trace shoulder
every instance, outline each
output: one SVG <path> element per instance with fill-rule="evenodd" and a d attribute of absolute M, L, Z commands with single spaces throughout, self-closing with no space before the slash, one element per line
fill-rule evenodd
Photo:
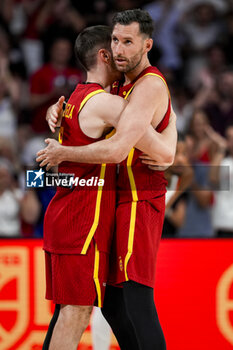
<path fill-rule="evenodd" d="M 116 95 L 113 95 L 103 90 L 103 91 L 96 94 L 89 100 L 91 105 L 92 104 L 98 106 L 104 106 L 102 107 L 106 106 L 102 104 L 108 104 L 121 101 L 123 100 L 120 96 Z"/>
<path fill-rule="evenodd" d="M 157 100 L 159 98 L 167 97 L 168 93 L 168 88 L 165 81 L 162 80 L 159 76 L 151 75 L 145 75 L 138 80 L 135 85 L 132 92 L 132 95 L 143 96 L 148 96 L 148 98 L 155 96 L 156 96 Z"/>
<path fill-rule="evenodd" d="M 116 95 L 112 95 L 108 93 L 99 93 L 88 100 L 83 109 L 81 113 L 84 118 L 92 116 L 93 118 L 104 121 L 105 124 L 116 127 L 119 119 L 120 114 L 124 109 L 127 103 L 127 101 L 120 97 Z"/>
<path fill-rule="evenodd" d="M 141 77 L 136 84 L 137 85 L 146 85 L 152 87 L 156 89 L 162 89 L 167 88 L 167 84 L 163 76 L 158 74 L 150 73 L 148 73 Z"/>
<path fill-rule="evenodd" d="M 114 109 L 118 106 L 127 103 L 122 97 L 115 95 L 113 95 L 104 91 L 99 93 L 98 93 L 91 97 L 87 102 L 88 110 L 90 112 L 94 111 L 93 112 L 95 115 L 102 114 L 108 111 L 109 112 L 110 111 L 114 112 Z"/>

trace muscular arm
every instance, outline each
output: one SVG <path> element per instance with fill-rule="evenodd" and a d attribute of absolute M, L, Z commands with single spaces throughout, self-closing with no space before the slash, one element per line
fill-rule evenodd
<path fill-rule="evenodd" d="M 127 157 L 130 150 L 134 146 L 150 156 L 154 160 L 168 164 L 172 163 L 174 156 L 176 145 L 176 136 L 175 116 L 172 118 L 168 128 L 161 134 L 156 132 L 153 127 L 156 127 L 160 123 L 159 114 L 161 115 L 161 104 L 165 106 L 164 111 L 164 115 L 167 108 L 167 89 L 161 81 L 148 76 L 139 84 L 135 88 L 133 92 L 129 103 L 124 110 L 120 117 L 119 122 L 116 126 L 116 132 L 114 136 L 109 139 L 88 145 L 88 150 L 83 147 L 72 147 L 70 149 L 63 150 L 65 159 L 72 161 L 78 161 L 100 163 L 118 163 Z M 153 116 L 158 111 L 157 125 L 150 126 Z"/>
<path fill-rule="evenodd" d="M 114 136 L 107 140 L 100 141 L 84 147 L 65 147 L 60 146 L 58 152 L 59 163 L 64 160 L 75 162 L 96 163 L 117 163 L 121 161 L 126 157 L 133 146 L 138 148 L 160 163 L 167 164 L 172 164 L 176 142 L 175 114 L 171 120 L 168 127 L 162 134 L 157 133 L 154 129 L 159 123 L 161 119 L 161 115 L 165 114 L 167 108 L 168 98 L 166 88 L 162 82 L 149 78 L 145 79 L 142 83 L 135 87 L 129 103 L 125 108 L 122 114 L 118 116 L 115 120 L 109 120 L 110 124 L 116 126 L 116 132 Z M 157 118 L 153 126 L 150 125 L 155 114 Z M 126 101 L 120 99 L 122 104 L 125 106 Z M 112 111 L 118 106 L 112 104 Z M 93 106 L 96 105 L 94 99 L 92 99 Z M 92 107 L 90 102 L 88 112 Z M 106 118 L 108 118 L 109 113 L 106 113 Z M 39 156 L 38 161 L 43 160 Z M 107 111 L 107 100 L 105 104 Z M 99 111 L 95 109 L 95 114 Z M 46 162 L 41 165 L 48 164 Z"/>
<path fill-rule="evenodd" d="M 143 137 L 139 140 L 135 146 L 137 148 L 144 152 L 147 156 L 143 156 L 144 159 L 152 159 L 156 161 L 157 165 L 169 165 L 169 166 L 173 163 L 175 155 L 176 149 L 177 138 L 176 119 L 176 115 L 172 109 L 168 126 L 161 132 L 163 133 L 159 133 L 150 125 Z"/>

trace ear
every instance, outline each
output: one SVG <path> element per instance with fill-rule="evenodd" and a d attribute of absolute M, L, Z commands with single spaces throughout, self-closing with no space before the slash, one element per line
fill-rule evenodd
<path fill-rule="evenodd" d="M 145 40 L 145 51 L 148 52 L 152 49 L 153 43 L 153 39 L 149 38 Z"/>
<path fill-rule="evenodd" d="M 102 61 L 106 63 L 109 63 L 111 58 L 110 52 L 108 50 L 104 49 L 100 49 L 98 52 L 98 54 L 101 60 Z"/>

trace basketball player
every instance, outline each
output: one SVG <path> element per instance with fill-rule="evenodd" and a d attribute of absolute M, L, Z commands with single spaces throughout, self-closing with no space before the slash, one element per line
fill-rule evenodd
<path fill-rule="evenodd" d="M 82 199 L 82 204 L 88 194 L 84 192 L 85 196 L 80 197 L 80 191 L 70 197 L 70 191 L 58 190 L 47 211 L 45 219 L 45 233 L 44 248 L 47 252 L 47 277 L 52 274 L 51 278 L 56 284 L 50 288 L 49 281 L 47 285 L 47 297 L 62 305 L 60 313 L 54 331 L 51 342 L 50 349 L 61 348 L 67 346 L 71 349 L 75 348 L 88 322 L 91 309 L 95 299 L 93 298 L 94 292 L 90 281 L 82 283 L 82 275 L 73 277 L 75 271 L 82 270 L 81 265 L 91 263 L 96 271 L 96 261 L 106 260 L 105 255 L 109 252 L 108 248 L 111 234 L 104 239 L 98 233 L 98 227 L 84 233 L 85 238 L 82 243 L 83 237 L 78 241 L 74 234 L 78 224 L 81 228 L 87 217 L 74 206 Z M 109 74 L 112 67 L 110 57 L 110 51 L 97 47 L 98 42 L 95 37 L 95 48 L 97 55 L 93 52 L 88 52 L 87 41 L 84 32 L 76 43 L 79 58 L 88 71 L 87 79 L 91 80 L 89 84 L 78 86 L 68 102 L 60 132 L 60 139 L 64 145 L 81 144 L 88 144 L 87 148 L 95 141 L 97 141 L 110 125 L 117 126 L 120 114 L 125 109 L 125 101 L 118 97 L 103 93 L 101 85 L 105 86 L 109 85 L 109 80 L 113 78 L 113 74 Z M 153 139 L 155 131 L 147 125 L 148 131 L 137 146 L 145 152 L 152 155 L 154 146 L 147 142 Z M 76 176 L 80 176 L 80 166 L 67 162 L 63 162 L 59 170 L 65 173 L 72 171 Z M 88 173 L 96 174 L 100 171 L 104 172 L 102 164 L 101 170 L 96 166 L 85 166 Z M 96 290 L 99 290 L 98 299 L 99 305 L 101 305 L 101 289 L 95 275 Z M 104 228 L 111 227 L 111 220 L 106 222 L 106 210 L 105 213 L 105 221 L 101 228 L 102 236 Z M 91 106 L 95 107 L 91 124 L 87 123 L 87 115 L 92 115 Z M 63 273 L 59 278 L 57 274 L 61 266 L 65 269 L 65 276 L 67 272 L 67 278 L 66 280 Z M 71 214 L 67 215 L 70 204 L 75 210 Z M 104 207 L 104 192 L 100 208 Z M 81 293 L 86 289 L 90 290 L 90 293 Z M 79 288 L 74 288 L 74 279 Z M 95 215 L 101 209 L 95 209 Z M 56 273 L 56 281 L 52 275 Z M 72 288 L 71 294 L 66 292 Z M 113 176 L 110 176 L 112 186 Z M 67 203 L 62 207 L 62 201 Z M 64 238 L 65 231 L 69 232 Z M 71 239 L 67 243 L 67 236 Z M 101 119 L 97 116 L 101 113 Z M 101 221 L 101 215 L 97 218 Z M 84 171 L 81 176 L 86 175 Z M 110 202 L 115 200 L 112 197 Z M 72 271 L 69 269 L 72 264 Z M 98 246 L 102 246 L 99 251 Z M 71 277 L 68 273 L 72 272 Z M 68 224 L 72 221 L 72 225 Z"/>

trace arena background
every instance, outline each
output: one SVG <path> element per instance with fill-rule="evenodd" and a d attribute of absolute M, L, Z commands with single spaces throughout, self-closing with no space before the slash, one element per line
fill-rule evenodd
<path fill-rule="evenodd" d="M 233 4 L 231 0 L 176 0 L 151 1 L 129 0 L 87 0 L 83 2 L 73 0 L 0 0 L 0 350 L 41 350 L 46 330 L 53 311 L 53 305 L 44 299 L 45 289 L 44 262 L 42 246 L 44 212 L 55 190 L 25 189 L 25 170 L 37 168 L 35 161 L 35 153 L 44 146 L 44 139 L 51 135 L 45 122 L 45 110 L 62 94 L 67 98 L 77 82 L 85 80 L 85 74 L 80 66 L 76 66 L 72 51 L 75 38 L 84 27 L 97 24 L 110 24 L 113 12 L 138 7 L 148 10 L 155 23 L 154 46 L 150 56 L 151 64 L 158 66 L 166 77 L 171 93 L 174 109 L 177 115 L 177 128 L 187 150 L 183 169 L 188 169 L 191 174 L 188 187 L 183 190 L 176 186 L 168 191 L 170 198 L 180 191 L 182 200 L 167 209 L 166 222 L 158 257 L 155 290 L 155 300 L 169 350 L 231 350 L 233 345 L 233 191 L 233 142 L 232 136 L 233 114 Z M 78 349 L 92 349 L 91 325 L 89 326 Z M 113 336 L 111 349 L 119 349 Z M 174 219 L 179 207 L 179 221 Z M 170 175 L 177 175 L 173 167 Z M 184 170 L 177 177 L 182 178 Z"/>

